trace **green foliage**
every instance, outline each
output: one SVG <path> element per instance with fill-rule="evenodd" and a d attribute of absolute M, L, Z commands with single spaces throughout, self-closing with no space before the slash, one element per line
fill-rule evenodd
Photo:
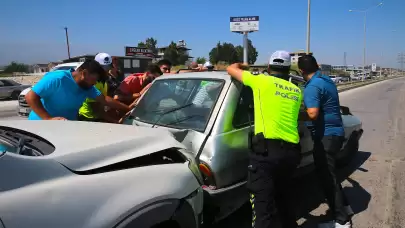
<path fill-rule="evenodd" d="M 28 72 L 29 68 L 29 66 L 25 64 L 12 61 L 9 65 L 5 66 L 4 71 L 4 73 L 23 72 Z"/>
<path fill-rule="evenodd" d="M 203 64 L 207 61 L 205 57 L 199 57 L 196 59 L 196 63 L 199 64 Z"/>
<path fill-rule="evenodd" d="M 219 41 L 216 46 L 217 47 L 212 48 L 212 49 L 209 54 L 209 58 L 212 63 L 216 64 L 220 61 L 230 64 L 237 62 L 242 62 L 243 60 L 243 47 L 239 45 L 238 46 L 234 46 L 233 44 L 225 42 L 221 44 Z M 256 61 L 258 56 L 258 53 L 256 49 L 252 44 L 251 40 L 248 40 L 248 63 L 253 65 Z"/>
<path fill-rule="evenodd" d="M 145 42 L 139 42 L 137 46 L 138 47 L 143 48 L 147 48 L 151 50 L 152 50 L 152 51 L 156 56 L 157 52 L 157 40 L 152 37 L 145 39 Z"/>
<path fill-rule="evenodd" d="M 176 48 L 178 47 L 176 43 L 172 41 L 165 51 L 164 54 L 164 59 L 166 59 L 170 61 L 173 65 L 184 65 L 186 61 L 187 61 L 189 57 L 185 50 Z"/>

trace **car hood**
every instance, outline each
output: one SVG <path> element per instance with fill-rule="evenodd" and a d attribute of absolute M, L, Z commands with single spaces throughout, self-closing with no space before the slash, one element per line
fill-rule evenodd
<path fill-rule="evenodd" d="M 0 121 L 0 126 L 5 126 L 20 129 L 37 135 L 45 139 L 54 145 L 55 151 L 48 155 L 41 157 L 35 157 L 35 159 L 53 159 L 67 167 L 75 171 L 85 171 L 95 169 L 150 154 L 156 152 L 171 148 L 179 148 L 186 149 L 183 145 L 177 141 L 169 131 L 161 129 L 150 128 L 116 124 L 100 123 L 73 121 L 39 121 L 20 120 L 16 121 Z"/>

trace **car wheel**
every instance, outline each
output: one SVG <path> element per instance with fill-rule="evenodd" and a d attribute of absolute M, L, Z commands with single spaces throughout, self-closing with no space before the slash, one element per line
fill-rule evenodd
<path fill-rule="evenodd" d="M 347 144 L 343 150 L 342 152 L 343 154 L 342 158 L 337 161 L 337 166 L 341 167 L 349 164 L 354 156 L 359 150 L 359 141 L 357 136 L 357 132 L 353 132 Z"/>
<path fill-rule="evenodd" d="M 17 100 L 21 92 L 19 91 L 13 91 L 11 95 L 11 97 L 13 100 Z"/>

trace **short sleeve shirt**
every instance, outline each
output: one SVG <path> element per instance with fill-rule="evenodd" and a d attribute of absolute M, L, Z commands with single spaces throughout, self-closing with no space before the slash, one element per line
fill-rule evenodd
<path fill-rule="evenodd" d="M 337 88 L 334 82 L 327 76 L 322 75 L 318 72 L 306 83 L 304 91 L 304 103 L 307 108 L 319 108 L 319 114 L 318 119 L 307 124 L 310 128 L 314 137 L 318 138 L 324 136 L 334 135 L 335 136 L 344 136 L 344 131 L 342 118 L 341 118 L 339 97 Z"/>
<path fill-rule="evenodd" d="M 252 88 L 254 99 L 255 134 L 263 133 L 266 139 L 277 139 L 293 143 L 299 143 L 298 124 L 298 116 L 302 99 L 302 94 L 300 89 L 295 84 L 280 78 L 262 74 L 258 75 L 254 75 L 247 71 L 244 71 L 242 77 L 243 84 Z"/>
<path fill-rule="evenodd" d="M 122 81 L 119 87 L 120 92 L 121 92 L 128 95 L 141 92 L 144 79 L 142 76 L 130 75 L 129 75 Z"/>
<path fill-rule="evenodd" d="M 32 87 L 32 91 L 38 95 L 41 99 L 41 101 L 46 111 L 53 117 L 63 117 L 69 120 L 76 120 L 77 118 L 78 112 L 84 101 L 88 98 L 94 99 L 101 95 L 101 92 L 93 86 L 88 89 L 84 89 L 79 86 L 74 79 L 70 71 L 56 71 L 45 74 L 39 82 Z M 41 118 L 32 110 L 28 118 L 30 120 L 41 120 Z"/>

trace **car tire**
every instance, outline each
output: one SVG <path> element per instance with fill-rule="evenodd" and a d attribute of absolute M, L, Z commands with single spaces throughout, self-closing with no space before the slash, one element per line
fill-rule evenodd
<path fill-rule="evenodd" d="M 357 132 L 353 132 L 348 142 L 342 152 L 343 154 L 342 158 L 337 161 L 337 166 L 341 167 L 349 164 L 354 156 L 358 153 L 359 149 L 359 141 L 357 136 L 358 134 Z"/>
<path fill-rule="evenodd" d="M 13 100 L 17 100 L 21 92 L 22 91 L 13 91 L 11 95 L 11 97 Z"/>
<path fill-rule="evenodd" d="M 180 227 L 178 223 L 174 221 L 167 221 L 153 226 L 150 228 L 180 228 Z"/>

